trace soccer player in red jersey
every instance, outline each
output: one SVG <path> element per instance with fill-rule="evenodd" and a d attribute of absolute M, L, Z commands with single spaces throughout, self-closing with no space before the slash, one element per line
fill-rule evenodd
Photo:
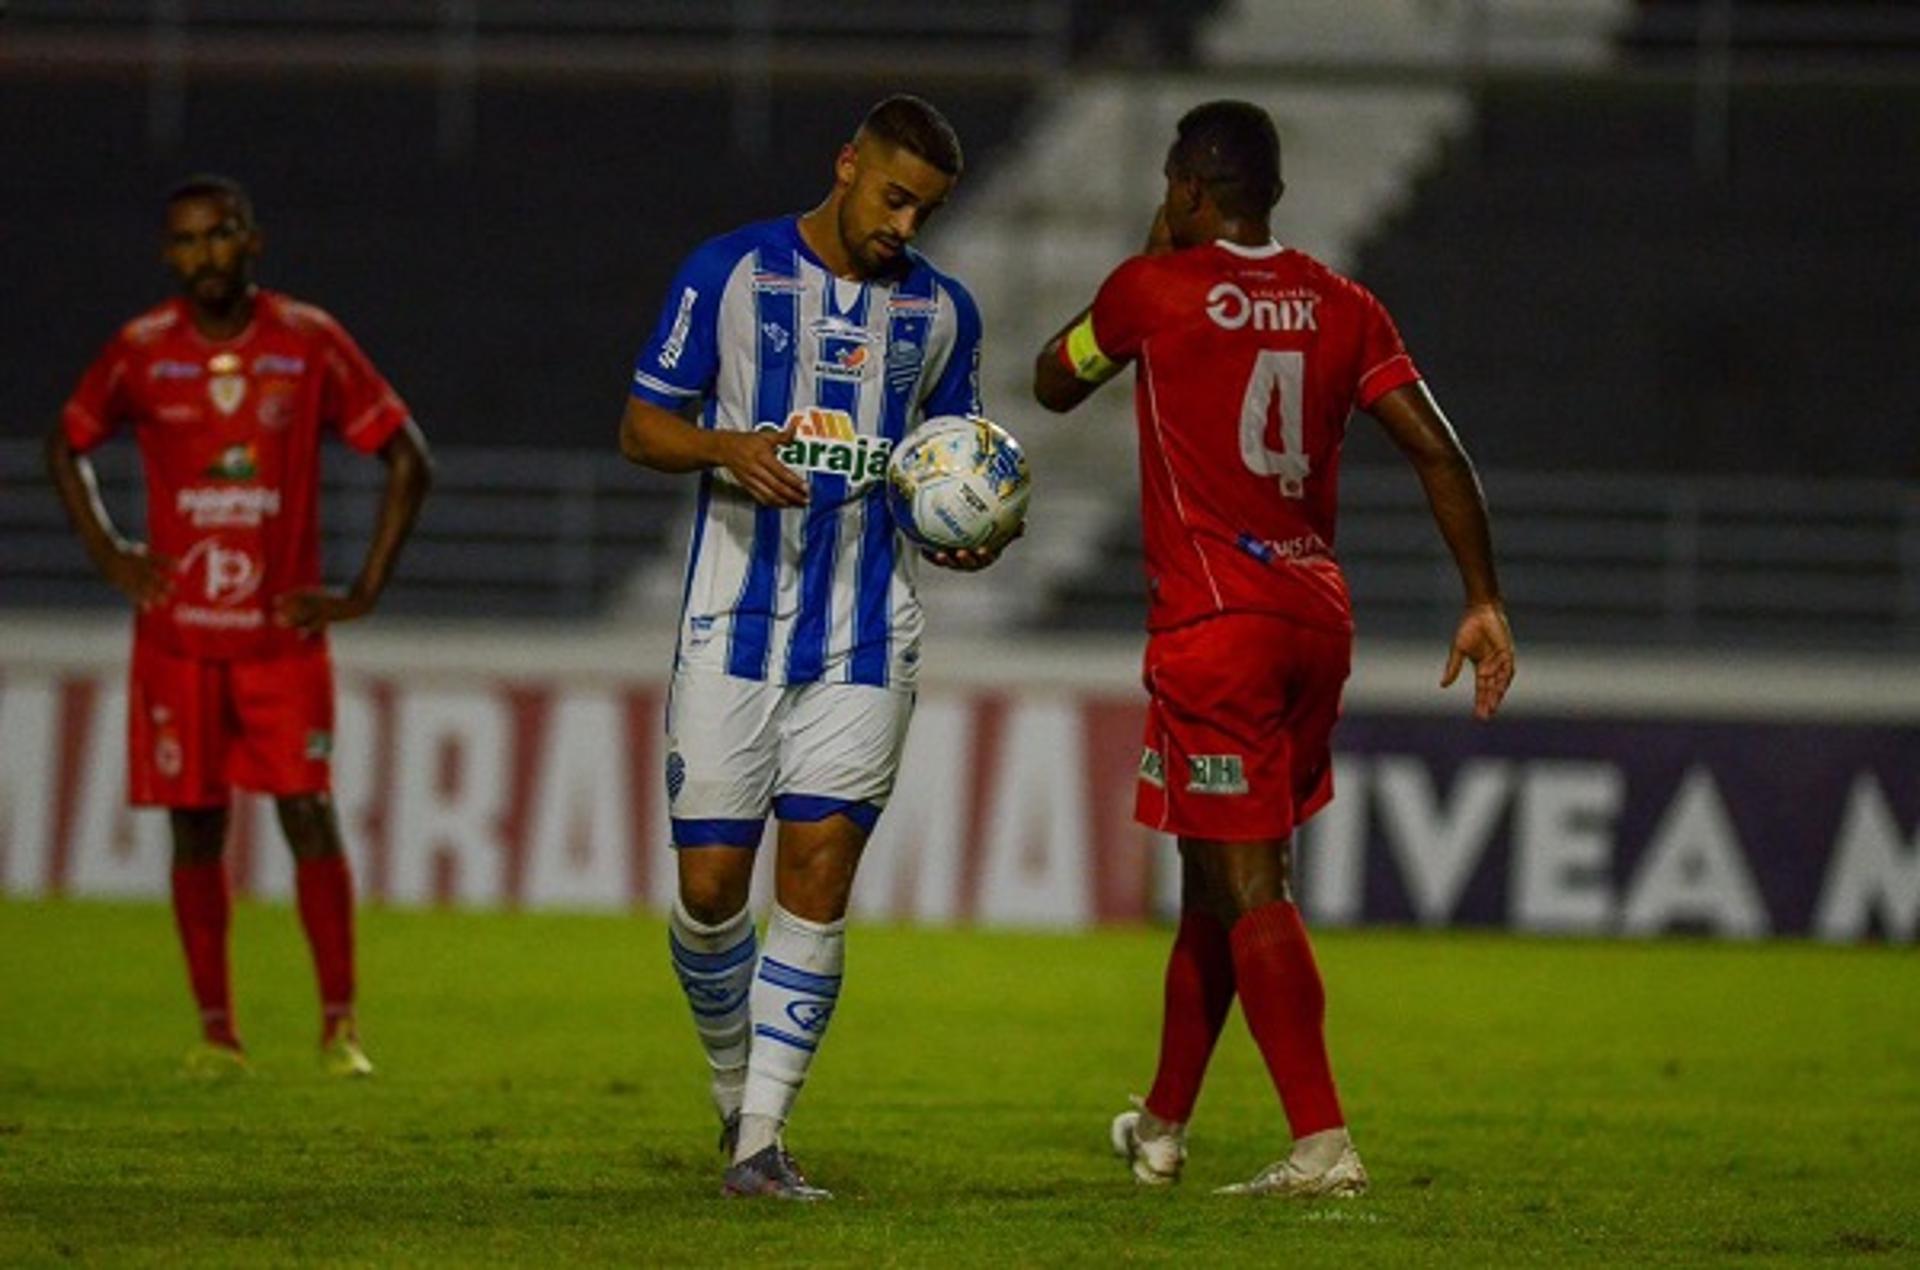
<path fill-rule="evenodd" d="M 429 485 L 428 450 L 404 403 L 336 321 L 319 309 L 256 286 L 252 275 L 263 244 L 246 191 L 225 177 L 193 177 L 165 201 L 163 260 L 179 283 L 179 295 L 126 325 L 85 373 L 47 442 L 48 469 L 93 564 L 137 606 L 129 699 L 130 802 L 169 809 L 173 842 L 171 898 L 204 1035 L 188 1066 L 209 1075 L 247 1067 L 232 1011 L 227 954 L 230 902 L 223 859 L 232 785 L 271 794 L 296 863 L 297 906 L 313 954 L 322 1006 L 321 1052 L 327 1069 L 342 1076 L 372 1073 L 354 1026 L 353 888 L 329 791 L 334 687 L 325 629 L 368 613 L 385 587 Z M 389 478 L 363 569 L 345 593 L 321 586 L 317 521 L 322 431 L 386 462 Z M 148 542 L 122 538 L 103 508 L 87 453 L 124 427 L 131 430 L 142 455 L 148 506 Z"/>
<path fill-rule="evenodd" d="M 1070 411 L 1127 363 L 1134 363 L 1150 605 L 1144 677 L 1151 701 L 1135 811 L 1141 823 L 1177 834 L 1183 864 L 1181 921 L 1167 971 L 1160 1059 L 1154 1086 L 1139 1110 L 1115 1118 L 1112 1141 L 1142 1183 L 1172 1183 L 1184 1164 L 1186 1130 L 1217 1035 L 1236 994 L 1280 1096 L 1294 1140 L 1291 1154 L 1229 1193 L 1302 1195 L 1361 1194 L 1368 1184 L 1335 1090 L 1324 1042 L 1324 989 L 1291 890 L 1291 835 L 1332 796 L 1330 740 L 1350 662 L 1352 622 L 1347 586 L 1333 551 L 1339 447 L 1354 408 L 1373 414 L 1413 464 L 1464 584 L 1465 602 L 1441 685 L 1452 685 L 1465 660 L 1475 663 L 1475 715 L 1491 718 L 1514 676 L 1514 648 L 1496 578 L 1485 503 L 1472 465 L 1411 361 L 1385 308 L 1364 288 L 1273 239 L 1268 218 L 1282 191 L 1278 134 L 1261 108 L 1224 100 L 1197 107 L 1181 120 L 1165 164 L 1166 194 L 1145 254 L 1126 260 L 1036 359 L 1035 395 L 1049 410 Z"/>

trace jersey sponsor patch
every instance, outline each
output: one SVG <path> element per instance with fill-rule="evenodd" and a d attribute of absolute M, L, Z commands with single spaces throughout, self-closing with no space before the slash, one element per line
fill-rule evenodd
<path fill-rule="evenodd" d="M 826 473 L 846 477 L 852 490 L 885 479 L 893 442 L 883 437 L 859 434 L 852 416 L 844 410 L 816 408 L 793 411 L 786 423 L 795 429 L 795 436 L 776 451 L 782 462 L 797 471 Z"/>
<path fill-rule="evenodd" d="M 672 369 L 677 366 L 684 352 L 690 328 L 694 308 L 698 299 L 698 293 L 693 287 L 685 287 L 680 297 L 674 322 L 659 354 L 659 365 L 664 369 Z"/>
<path fill-rule="evenodd" d="M 1250 326 L 1257 331 L 1318 331 L 1316 312 L 1320 297 L 1314 292 L 1294 289 L 1273 293 L 1251 293 L 1231 281 L 1223 281 L 1214 285 L 1206 295 L 1205 315 L 1217 326 L 1232 332 Z"/>
<path fill-rule="evenodd" d="M 1249 786 L 1246 780 L 1243 757 L 1237 754 L 1219 754 L 1215 755 L 1195 755 L 1189 757 L 1189 776 L 1186 788 L 1188 792 L 1206 795 L 1241 795 L 1249 792 Z"/>
<path fill-rule="evenodd" d="M 1164 759 L 1159 751 L 1149 746 L 1144 748 L 1139 767 L 1139 779 L 1158 788 L 1164 788 Z"/>

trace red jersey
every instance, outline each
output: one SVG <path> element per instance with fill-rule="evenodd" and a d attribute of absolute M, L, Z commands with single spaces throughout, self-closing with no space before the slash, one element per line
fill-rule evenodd
<path fill-rule="evenodd" d="M 1274 613 L 1321 629 L 1353 629 L 1347 585 L 1334 555 L 1338 459 L 1348 417 L 1419 377 L 1386 310 L 1367 290 L 1298 251 L 1280 247 L 1248 248 L 1221 242 L 1164 255 L 1129 259 L 1103 283 L 1090 314 L 1096 350 L 1069 344 L 1069 356 L 1083 367 L 1137 360 L 1136 406 L 1141 461 L 1144 540 L 1150 592 L 1149 629 L 1164 630 L 1227 611 Z"/>
<path fill-rule="evenodd" d="M 330 427 L 358 451 L 375 452 L 410 418 L 407 408 L 340 325 L 320 309 L 261 290 L 250 326 L 234 339 L 214 343 L 199 333 L 183 300 L 170 300 L 125 326 L 86 372 L 61 417 L 66 437 L 76 453 L 93 449 L 123 426 L 131 427 L 141 452 L 146 483 L 149 549 L 176 562 L 170 600 L 137 617 L 137 636 L 181 656 L 209 659 L 269 657 L 314 647 L 313 641 L 273 624 L 271 606 L 277 595 L 320 583 L 317 505 L 321 429 Z"/>

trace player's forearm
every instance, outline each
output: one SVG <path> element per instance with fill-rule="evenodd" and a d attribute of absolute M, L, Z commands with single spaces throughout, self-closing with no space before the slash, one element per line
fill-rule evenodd
<path fill-rule="evenodd" d="M 629 400 L 620 428 L 620 448 L 623 456 L 635 464 L 666 473 L 688 473 L 716 466 L 723 462 L 719 434 L 691 423 L 667 410 L 635 398 Z"/>
<path fill-rule="evenodd" d="M 361 569 L 352 587 L 353 596 L 369 605 L 376 601 L 390 581 L 402 549 L 412 531 L 433 479 L 431 461 L 424 440 L 411 422 L 380 451 L 389 471 L 375 528 Z"/>
<path fill-rule="evenodd" d="M 49 475 L 70 521 L 95 567 L 104 571 L 106 563 L 127 544 L 114 526 L 100 495 L 93 467 L 85 457 L 75 454 L 61 429 L 57 428 L 49 435 L 45 450 Z"/>
<path fill-rule="evenodd" d="M 1090 309 L 1083 309 L 1059 329 L 1043 346 L 1035 360 L 1033 394 L 1037 402 L 1052 412 L 1063 413 L 1070 411 L 1091 395 L 1098 385 L 1081 379 L 1075 372 L 1066 350 L 1066 344 L 1071 332 L 1087 319 Z"/>
<path fill-rule="evenodd" d="M 1489 519 L 1483 492 L 1474 469 L 1464 450 L 1454 448 L 1449 451 L 1415 458 L 1415 465 L 1437 525 L 1460 573 L 1467 605 L 1498 603 L 1501 597 L 1494 560 Z"/>

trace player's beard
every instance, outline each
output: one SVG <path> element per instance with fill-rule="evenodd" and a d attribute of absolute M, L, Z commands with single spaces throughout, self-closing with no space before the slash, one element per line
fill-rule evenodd
<path fill-rule="evenodd" d="M 882 239 L 892 242 L 898 242 L 880 233 L 861 234 L 856 226 L 851 223 L 850 208 L 843 202 L 836 221 L 836 229 L 847 254 L 863 277 L 874 278 L 894 273 L 902 267 L 905 259 L 905 243 L 899 243 L 897 252 L 890 256 L 879 252 L 875 245 Z"/>

